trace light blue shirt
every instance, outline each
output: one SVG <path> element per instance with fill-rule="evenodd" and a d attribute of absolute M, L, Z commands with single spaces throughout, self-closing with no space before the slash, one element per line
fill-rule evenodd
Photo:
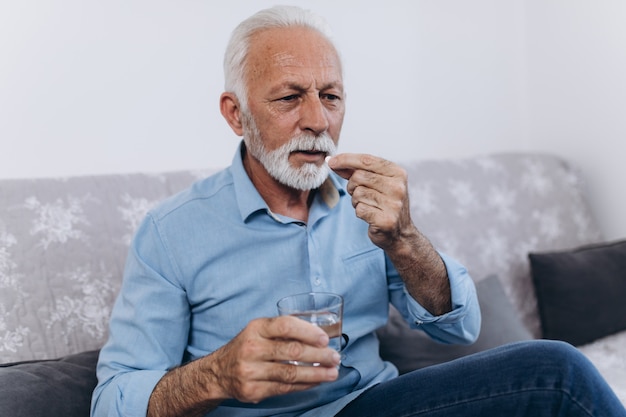
<path fill-rule="evenodd" d="M 476 339 L 480 326 L 480 314 L 474 286 L 464 267 L 442 254 L 451 284 L 453 311 L 441 316 L 433 316 L 408 295 L 397 272 L 384 253 L 368 239 L 366 223 L 356 217 L 343 179 L 333 173 L 313 198 L 307 223 L 272 213 L 246 174 L 239 151 L 230 167 L 195 184 L 151 210 L 138 229 L 130 249 L 122 288 L 112 313 L 109 340 L 101 351 L 97 372 L 99 382 L 92 399 L 92 416 L 145 416 L 150 395 L 155 385 L 168 369 L 211 353 L 236 336 L 253 318 L 277 316 L 276 301 L 286 295 L 314 291 L 339 293 L 345 298 L 343 330 L 349 337 L 349 343 L 343 352 L 339 379 L 306 391 L 270 398 L 257 404 L 247 404 L 227 399 L 210 416 L 332 416 L 366 388 L 397 376 L 397 368 L 379 357 L 375 330 L 386 323 L 389 302 L 393 303 L 411 324 L 422 329 L 439 341 L 465 344 Z"/>

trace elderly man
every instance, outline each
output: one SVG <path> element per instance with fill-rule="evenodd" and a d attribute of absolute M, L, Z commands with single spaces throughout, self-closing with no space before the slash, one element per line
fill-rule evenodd
<path fill-rule="evenodd" d="M 397 165 L 373 156 L 335 153 L 346 108 L 341 61 L 323 23 L 315 16 L 296 7 L 277 7 L 259 12 L 239 25 L 233 34 L 225 56 L 226 90 L 221 97 L 220 109 L 229 126 L 243 141 L 229 168 L 196 184 L 153 209 L 138 230 L 130 251 L 123 285 L 111 319 L 110 339 L 101 353 L 98 369 L 99 382 L 92 401 L 92 416 L 279 416 L 490 415 L 495 410 L 511 416 L 521 406 L 535 416 L 557 408 L 567 415 L 607 415 L 616 405 L 592 368 L 564 344 L 544 343 L 511 346 L 482 356 L 397 377 L 396 368 L 380 359 L 375 330 L 385 323 L 391 301 L 410 323 L 443 343 L 470 343 L 476 339 L 481 320 L 474 287 L 464 267 L 435 250 L 410 220 L 406 175 Z M 341 355 L 328 347 L 329 338 L 322 329 L 292 316 L 276 317 L 276 301 L 283 296 L 310 291 L 339 293 L 345 300 L 343 332 L 350 338 Z M 294 366 L 293 361 L 313 363 L 318 366 Z"/>

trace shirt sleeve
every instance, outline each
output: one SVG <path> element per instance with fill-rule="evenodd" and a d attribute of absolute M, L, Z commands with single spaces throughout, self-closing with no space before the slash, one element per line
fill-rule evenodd
<path fill-rule="evenodd" d="M 106 416 L 134 417 L 146 415 L 149 398 L 156 384 L 168 370 L 181 363 L 189 330 L 189 307 L 185 293 L 179 284 L 177 269 L 169 257 L 164 243 L 152 218 L 148 216 L 139 228 L 129 251 L 122 288 L 114 306 L 111 317 L 109 339 L 101 351 L 97 368 L 98 383 L 92 398 L 91 417 Z"/>
<path fill-rule="evenodd" d="M 439 253 L 445 265 L 450 282 L 452 310 L 445 314 L 437 316 L 433 315 L 421 305 L 409 294 L 395 269 L 390 278 L 391 301 L 404 317 L 412 328 L 417 328 L 422 330 L 434 339 L 442 343 L 471 344 L 477 339 L 480 331 L 481 319 L 480 309 L 474 283 L 465 267 L 452 258 L 442 253 Z"/>

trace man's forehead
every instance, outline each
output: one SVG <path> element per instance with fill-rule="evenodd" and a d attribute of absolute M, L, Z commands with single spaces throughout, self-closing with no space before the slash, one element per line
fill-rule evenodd
<path fill-rule="evenodd" d="M 334 47 L 323 35 L 312 29 L 301 27 L 291 27 L 289 28 L 276 28 L 263 30 L 257 33 L 251 40 L 246 67 L 246 79 L 253 84 L 248 84 L 248 88 L 269 88 L 273 90 L 277 88 L 289 88 L 285 85 L 290 83 L 298 89 L 307 88 L 314 84 L 313 88 L 320 90 L 322 85 L 334 84 L 334 88 L 343 88 L 342 71 L 340 59 Z"/>
<path fill-rule="evenodd" d="M 248 53 L 248 58 L 254 60 L 258 64 L 270 65 L 293 66 L 340 67 L 341 63 L 334 45 L 320 33 L 313 29 L 297 26 L 286 28 L 272 28 L 259 31 L 252 36 Z"/>

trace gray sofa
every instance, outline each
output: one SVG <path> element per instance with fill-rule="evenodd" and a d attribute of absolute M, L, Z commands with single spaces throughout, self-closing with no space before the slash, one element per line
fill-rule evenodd
<path fill-rule="evenodd" d="M 475 280 L 483 313 L 483 324 L 479 340 L 471 346 L 446 346 L 429 341 L 420 332 L 408 330 L 392 309 L 389 324 L 380 330 L 381 354 L 404 372 L 513 341 L 544 337 L 570 341 L 592 360 L 626 405 L 626 314 L 623 300 L 626 293 L 626 242 L 605 242 L 586 203 L 583 184 L 577 171 L 559 157 L 542 154 L 518 153 L 489 155 L 457 160 L 428 160 L 403 163 L 409 174 L 413 220 L 438 248 L 465 263 Z M 128 174 L 39 179 L 0 180 L 0 391 L 0 416 L 87 416 L 91 391 L 95 384 L 94 368 L 98 351 L 106 339 L 108 316 L 119 287 L 129 242 L 139 221 L 149 207 L 215 170 L 149 174 Z"/>

